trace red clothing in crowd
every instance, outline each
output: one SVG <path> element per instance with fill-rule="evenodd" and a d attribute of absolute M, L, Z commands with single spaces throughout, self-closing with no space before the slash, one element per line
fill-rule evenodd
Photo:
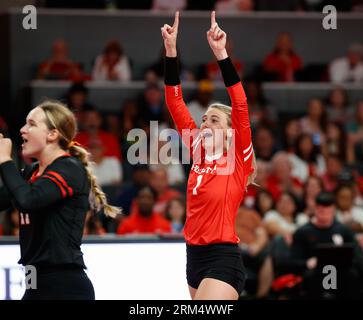
<path fill-rule="evenodd" d="M 267 189 L 271 194 L 274 200 L 277 201 L 284 190 L 283 189 L 279 180 L 279 178 L 274 175 L 270 175 L 267 179 Z M 291 182 L 294 187 L 301 189 L 303 185 L 299 179 L 295 177 L 290 177 Z"/>
<path fill-rule="evenodd" d="M 98 136 L 94 138 L 97 139 L 101 141 L 104 148 L 104 156 L 117 157 L 120 161 L 121 159 L 121 151 L 120 146 L 118 140 L 115 136 L 110 133 L 104 132 L 106 131 L 99 130 L 97 135 Z M 75 140 L 83 146 L 87 148 L 89 145 L 91 139 L 90 135 L 86 132 L 79 132 L 75 138 Z"/>
<path fill-rule="evenodd" d="M 263 63 L 263 68 L 264 66 L 265 71 L 276 73 L 278 76 L 278 81 L 286 82 L 294 80 L 294 73 L 298 70 L 302 68 L 302 62 L 299 56 L 294 53 L 290 53 L 290 63 L 287 62 L 280 57 L 278 53 L 273 52 L 268 55 L 265 59 Z"/>
<path fill-rule="evenodd" d="M 222 74 L 221 73 L 220 68 L 217 62 L 216 61 L 212 61 L 212 62 L 207 63 L 206 68 L 206 72 L 210 80 L 223 80 Z M 236 70 L 239 75 L 242 74 L 243 68 L 243 67 L 242 63 L 235 59 L 232 61 Z"/>
<path fill-rule="evenodd" d="M 171 225 L 169 221 L 164 218 L 159 214 L 153 212 L 150 217 L 144 217 L 140 215 L 138 211 L 135 211 L 130 214 L 130 216 L 124 219 L 119 226 L 117 230 L 117 234 L 121 235 L 125 234 L 136 233 L 167 233 L 171 232 Z"/>

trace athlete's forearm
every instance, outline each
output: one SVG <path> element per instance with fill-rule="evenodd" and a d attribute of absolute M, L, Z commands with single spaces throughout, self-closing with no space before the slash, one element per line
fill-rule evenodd
<path fill-rule="evenodd" d="M 177 58 L 178 57 L 165 57 L 165 85 L 171 86 L 175 86 L 180 84 L 179 69 Z"/>
<path fill-rule="evenodd" d="M 196 126 L 183 99 L 182 92 L 179 75 L 177 58 L 165 57 L 165 96 L 166 104 L 176 126 L 181 135 L 183 129 L 192 129 L 196 128 Z"/>
<path fill-rule="evenodd" d="M 223 78 L 226 87 L 230 87 L 240 82 L 240 79 L 234 66 L 230 58 L 231 57 L 228 57 L 222 60 L 218 60 L 218 62 Z"/>
<path fill-rule="evenodd" d="M 25 181 L 16 167 L 14 161 L 8 161 L 0 165 L 0 174 L 7 189 L 16 202 L 18 209 L 25 211 L 33 211 L 47 206 L 61 199 L 61 195 L 55 185 L 47 179 L 40 179 L 43 180 L 36 184 L 30 184 Z"/>

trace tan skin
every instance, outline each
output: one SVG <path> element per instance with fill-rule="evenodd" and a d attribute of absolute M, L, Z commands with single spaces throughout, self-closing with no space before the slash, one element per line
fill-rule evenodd
<path fill-rule="evenodd" d="M 225 282 L 216 279 L 208 278 L 203 279 L 198 288 L 193 288 L 189 286 L 189 290 L 192 300 L 238 300 L 238 293 L 233 287 Z M 226 46 L 227 34 L 217 25 L 215 14 L 215 10 L 211 14 L 211 26 L 207 33 L 207 40 L 217 60 L 222 60 L 228 57 Z M 179 23 L 179 12 L 176 11 L 173 25 L 171 26 L 166 24 L 161 28 L 161 32 L 164 42 L 167 57 L 176 57 L 177 55 L 176 43 Z M 206 129 L 210 129 L 214 137 L 215 129 L 222 129 L 226 131 L 228 128 L 226 115 L 221 111 L 209 108 L 203 118 L 203 122 L 201 126 L 202 132 Z M 210 155 L 214 150 L 218 150 L 218 145 L 213 145 L 205 151 Z M 208 141 L 203 141 L 208 145 Z M 224 140 L 219 143 L 225 143 Z"/>
<path fill-rule="evenodd" d="M 40 108 L 35 108 L 27 115 L 26 124 L 22 127 L 20 131 L 22 138 L 28 141 L 22 145 L 22 155 L 27 158 L 36 158 L 39 162 L 39 168 L 38 175 L 42 174 L 47 166 L 53 162 L 57 158 L 65 154 L 65 151 L 59 146 L 60 132 L 56 129 L 49 130 L 45 122 L 46 118 L 44 111 Z M 10 139 L 3 137 L 0 133 L 0 164 L 10 160 L 12 160 L 11 155 L 12 143 Z"/>

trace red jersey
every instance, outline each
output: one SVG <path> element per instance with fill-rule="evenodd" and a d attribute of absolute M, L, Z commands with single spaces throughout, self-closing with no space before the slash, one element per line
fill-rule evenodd
<path fill-rule="evenodd" d="M 171 232 L 171 226 L 170 222 L 158 214 L 153 212 L 151 216 L 146 218 L 142 216 L 136 211 L 122 221 L 117 230 L 117 234 L 122 235 L 122 234 L 139 233 L 167 233 Z"/>
<path fill-rule="evenodd" d="M 241 82 L 227 88 L 232 104 L 232 129 L 234 129 L 234 144 L 233 161 L 229 161 L 229 155 L 224 155 L 218 160 L 208 159 L 203 154 L 200 163 L 195 163 L 195 144 L 196 138 L 192 138 L 193 144 L 190 150 L 193 157 L 193 165 L 189 176 L 187 190 L 187 217 L 184 229 L 184 235 L 187 243 L 193 245 L 204 245 L 214 243 L 238 243 L 239 240 L 235 232 L 235 221 L 238 209 L 246 189 L 247 179 L 253 169 L 251 167 L 253 152 L 247 101 Z M 196 129 L 196 125 L 190 114 L 182 96 L 181 86 L 166 86 L 165 91 L 167 105 L 178 130 L 181 135 L 183 129 Z M 221 170 L 225 173 L 220 174 Z"/>

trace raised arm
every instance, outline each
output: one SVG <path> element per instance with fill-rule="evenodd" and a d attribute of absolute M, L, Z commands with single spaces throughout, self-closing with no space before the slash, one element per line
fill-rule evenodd
<path fill-rule="evenodd" d="M 239 77 L 226 50 L 226 44 L 227 34 L 217 25 L 215 14 L 215 10 L 211 14 L 211 27 L 207 33 L 207 40 L 218 62 L 232 105 L 231 126 L 235 131 L 235 148 L 236 162 L 244 166 L 244 175 L 249 175 L 251 168 L 253 156 L 253 152 L 249 117 L 247 99 Z"/>
<path fill-rule="evenodd" d="M 166 53 L 165 62 L 165 93 L 166 103 L 169 111 L 181 136 L 183 128 L 192 130 L 196 128 L 196 124 L 192 118 L 182 96 L 177 59 L 177 53 L 176 44 L 179 21 L 179 12 L 176 12 L 173 27 L 166 24 L 160 29 L 164 40 L 164 44 Z"/>

